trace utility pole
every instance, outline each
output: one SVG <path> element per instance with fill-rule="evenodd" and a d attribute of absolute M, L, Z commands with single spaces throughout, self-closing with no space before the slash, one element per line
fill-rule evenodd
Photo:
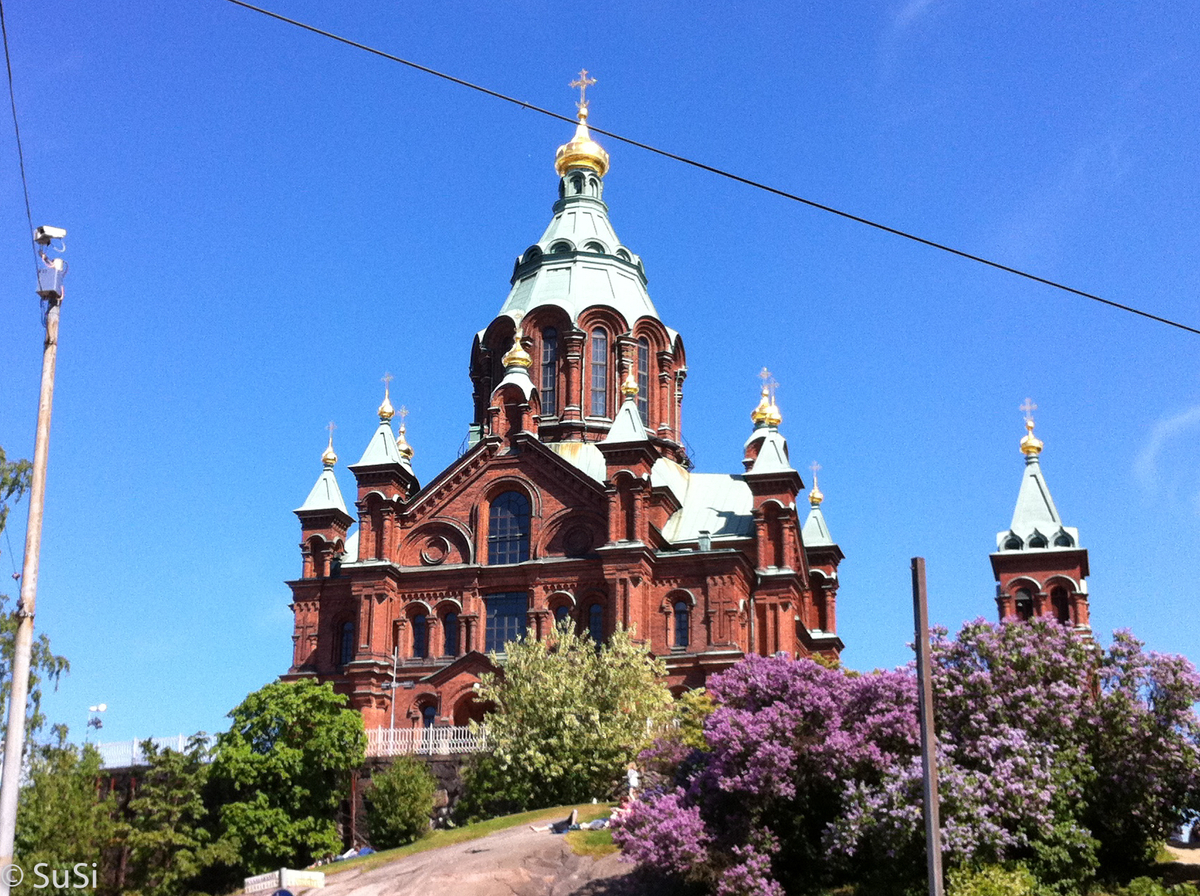
<path fill-rule="evenodd" d="M 45 303 L 45 333 L 43 362 L 25 548 L 19 601 L 16 613 L 18 624 L 15 641 L 2 773 L 0 777 L 0 896 L 9 896 L 11 885 L 20 882 L 11 878 L 8 867 L 13 860 L 17 802 L 23 754 L 43 516 L 45 487 L 60 312 L 66 263 L 61 257 L 47 257 L 46 250 L 61 252 L 66 230 L 43 225 L 34 232 L 34 240 L 40 247 L 39 254 L 45 266 L 38 269 L 38 294 Z M 58 249 L 52 248 L 55 239 L 61 241 Z"/>
<path fill-rule="evenodd" d="M 927 848 L 928 890 L 930 896 L 943 896 L 943 880 L 941 854 L 938 782 L 936 759 L 936 737 L 934 723 L 930 656 L 929 651 L 927 596 L 924 558 L 912 558 L 912 575 L 916 650 L 917 654 L 918 693 L 924 789 L 925 819 Z"/>

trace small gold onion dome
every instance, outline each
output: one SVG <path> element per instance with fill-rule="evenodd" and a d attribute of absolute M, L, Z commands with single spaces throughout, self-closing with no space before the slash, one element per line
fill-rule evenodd
<path fill-rule="evenodd" d="M 1043 448 L 1043 442 L 1033 435 L 1033 430 L 1035 424 L 1033 418 L 1027 418 L 1025 422 L 1027 433 L 1020 441 L 1020 450 L 1028 458 L 1035 458 L 1040 454 Z"/>
<path fill-rule="evenodd" d="M 381 422 L 388 422 L 395 416 L 395 410 L 390 401 L 389 389 L 385 387 L 385 397 L 382 403 L 378 409 L 378 415 Z"/>
<path fill-rule="evenodd" d="M 751 414 L 751 419 L 755 426 L 765 425 L 770 407 L 769 391 L 767 386 L 763 385 L 760 401 Z"/>
<path fill-rule="evenodd" d="M 532 366 L 532 359 L 521 343 L 521 334 L 519 328 L 514 335 L 514 341 L 512 346 L 502 359 L 505 368 L 514 367 L 528 368 Z"/>
<path fill-rule="evenodd" d="M 588 110 L 586 104 L 579 109 L 577 129 L 571 141 L 559 147 L 555 159 L 555 168 L 560 177 L 572 168 L 588 168 L 603 177 L 609 169 L 609 157 L 606 151 L 591 138 L 587 124 Z"/>
<path fill-rule="evenodd" d="M 765 411 L 764 421 L 768 427 L 778 427 L 782 421 L 782 416 L 780 411 L 773 398 Z"/>
<path fill-rule="evenodd" d="M 824 497 L 818 486 L 816 475 L 814 472 L 813 487 L 808 496 L 810 504 L 814 508 L 819 507 L 822 502 Z"/>
<path fill-rule="evenodd" d="M 403 457 L 410 460 L 414 456 L 415 452 L 406 439 L 406 424 L 402 421 L 398 432 L 396 444 L 398 453 Z"/>
<path fill-rule="evenodd" d="M 326 469 L 331 469 L 336 465 L 337 457 L 332 445 L 332 435 L 330 435 L 328 446 L 321 456 L 322 462 Z"/>
<path fill-rule="evenodd" d="M 622 394 L 629 398 L 633 398 L 637 396 L 639 389 L 638 382 L 631 365 L 628 371 L 626 377 L 621 386 L 621 390 Z"/>

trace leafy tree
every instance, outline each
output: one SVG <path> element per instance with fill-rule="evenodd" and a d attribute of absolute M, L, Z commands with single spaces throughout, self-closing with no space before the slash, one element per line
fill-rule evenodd
<path fill-rule="evenodd" d="M 44 872 L 52 883 L 37 890 L 41 894 L 77 894 L 82 891 L 74 887 L 79 881 L 71 870 L 77 862 L 86 864 L 90 884 L 91 862 L 100 870 L 104 849 L 109 845 L 114 831 L 113 813 L 116 807 L 112 799 L 100 793 L 100 755 L 90 744 L 81 749 L 66 742 L 66 726 L 55 726 L 55 743 L 33 747 L 27 782 L 20 792 L 14 854 L 28 876 L 27 885 L 39 883 L 32 875 L 35 864 L 47 863 Z M 66 882 L 64 886 L 53 886 L 55 879 Z M 53 871 L 58 871 L 58 878 L 50 876 Z"/>
<path fill-rule="evenodd" d="M 437 783 L 425 763 L 412 757 L 398 757 L 389 768 L 373 776 L 372 785 L 367 794 L 369 823 L 372 845 L 378 849 L 397 847 L 416 840 L 429 830 Z"/>
<path fill-rule="evenodd" d="M 219 807 L 219 826 L 224 846 L 240 856 L 239 870 L 254 874 L 281 867 L 305 867 L 315 859 L 341 849 L 336 822 L 337 807 L 348 791 L 351 773 L 364 762 L 366 741 L 361 714 L 348 706 L 347 698 L 334 692 L 331 685 L 305 679 L 295 682 L 274 682 L 251 694 L 229 714 L 233 722 L 229 731 L 218 736 L 210 777 L 212 798 Z"/>
<path fill-rule="evenodd" d="M 41 710 L 41 684 L 44 679 L 56 687 L 61 675 L 69 671 L 69 662 L 63 657 L 52 653 L 48 637 L 42 633 L 33 640 L 27 710 L 26 738 L 28 743 L 44 724 L 45 718 Z M 8 462 L 4 450 L 0 447 L 0 534 L 4 530 L 11 504 L 15 504 L 30 486 L 31 464 L 24 460 Z M 8 698 L 11 691 L 11 675 L 15 637 L 18 621 L 14 613 L 8 610 L 8 597 L 0 592 L 0 719 L 6 718 Z"/>
<path fill-rule="evenodd" d="M 116 881 L 120 891 L 138 896 L 177 896 L 194 890 L 198 879 L 213 864 L 236 864 L 227 842 L 215 842 L 211 831 L 210 813 L 203 800 L 209 773 L 209 741 L 203 734 L 198 734 L 189 739 L 186 750 L 160 749 L 149 739 L 141 745 L 149 767 L 139 773 L 136 795 L 130 800 L 124 819 L 117 826 L 116 839 L 125 851 L 125 879 Z"/>
<path fill-rule="evenodd" d="M 612 793 L 624 776 L 628 764 L 648 742 L 648 732 L 665 724 L 672 698 L 662 682 L 666 664 L 650 655 L 647 648 L 634 643 L 629 632 L 617 630 L 600 649 L 564 619 L 549 638 L 539 641 L 532 633 L 508 646 L 502 675 L 484 675 L 479 696 L 496 707 L 488 716 L 488 735 L 494 749 L 467 771 L 467 796 L 459 812 L 469 817 L 579 802 Z"/>

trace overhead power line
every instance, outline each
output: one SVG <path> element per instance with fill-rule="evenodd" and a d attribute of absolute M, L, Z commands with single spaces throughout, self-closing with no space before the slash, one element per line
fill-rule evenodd
<path fill-rule="evenodd" d="M 12 70 L 4 18 L 3 5 L 0 1 L 0 34 L 3 40 L 12 115 L 16 141 L 21 180 L 24 194 L 25 209 L 29 228 L 27 232 L 32 240 L 33 229 L 30 202 L 17 114 Z M 37 251 L 33 248 L 35 275 L 37 268 Z M 31 249 L 35 245 L 31 242 Z"/>
<path fill-rule="evenodd" d="M 1200 336 L 1200 329 L 1001 263 L 801 196 L 796 194 L 589 124 L 589 130 L 626 144 L 739 183 L 955 256 L 1173 327 Z M 230 3 L 354 48 L 512 104 L 570 124 L 576 124 L 575 119 L 491 89 L 397 56 L 376 48 L 240 0 L 225 0 Z"/>

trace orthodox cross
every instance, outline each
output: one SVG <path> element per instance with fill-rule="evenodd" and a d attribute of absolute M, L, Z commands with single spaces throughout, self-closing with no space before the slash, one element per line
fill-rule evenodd
<path fill-rule="evenodd" d="M 814 485 L 818 471 L 822 468 L 821 465 L 814 460 L 810 465 L 810 469 L 813 473 L 814 479 Z"/>
<path fill-rule="evenodd" d="M 334 422 L 330 421 L 327 427 L 326 427 L 329 433 L 329 439 L 331 445 L 332 439 L 333 431 L 337 428 Z"/>
<path fill-rule="evenodd" d="M 1033 403 L 1031 399 L 1027 397 L 1019 409 L 1023 412 L 1027 421 L 1031 419 L 1032 411 L 1036 410 L 1038 406 Z"/>
<path fill-rule="evenodd" d="M 580 88 L 580 100 L 578 104 L 579 109 L 583 109 L 587 107 L 586 94 L 587 87 L 596 83 L 596 79 L 588 77 L 588 73 L 586 69 L 582 69 L 578 79 L 570 83 L 569 86 Z"/>
<path fill-rule="evenodd" d="M 399 411 L 399 413 L 401 420 L 401 427 L 405 426 L 405 419 L 409 413 L 406 407 L 402 405 Z"/>
<path fill-rule="evenodd" d="M 390 382 L 395 378 L 389 372 L 385 372 L 385 374 L 380 380 L 385 383 L 385 392 L 390 390 Z"/>
<path fill-rule="evenodd" d="M 758 376 L 763 382 L 763 386 L 769 393 L 772 402 L 774 402 L 775 395 L 775 391 L 779 384 L 772 376 L 767 368 L 764 366 Z"/>

